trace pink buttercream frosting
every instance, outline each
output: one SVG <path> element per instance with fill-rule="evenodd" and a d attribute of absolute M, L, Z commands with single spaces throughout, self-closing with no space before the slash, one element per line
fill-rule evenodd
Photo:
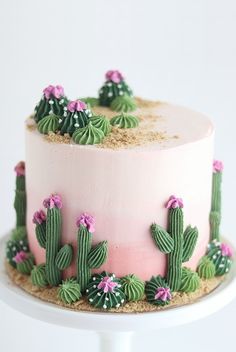
<path fill-rule="evenodd" d="M 46 222 L 46 215 L 44 211 L 42 210 L 38 210 L 40 211 L 36 211 L 33 216 L 33 220 L 32 220 L 34 224 L 38 224 L 39 225 L 43 223 L 45 220 Z"/>
<path fill-rule="evenodd" d="M 44 207 L 46 208 L 53 209 L 51 208 L 56 208 L 61 209 L 62 207 L 62 201 L 60 196 L 58 195 L 51 195 L 50 197 L 45 199 L 43 202 Z"/>
<path fill-rule="evenodd" d="M 105 292 L 103 293 L 114 292 L 115 287 L 119 286 L 118 285 L 117 283 L 112 281 L 112 278 L 111 278 L 107 276 L 105 277 L 104 277 L 100 283 L 99 283 L 97 287 L 99 289 L 101 289 Z"/>
<path fill-rule="evenodd" d="M 55 98 L 59 99 L 60 98 L 63 96 L 64 96 L 64 89 L 63 87 L 59 85 L 53 86 L 54 85 L 50 85 L 44 89 L 43 92 L 46 99 Z"/>
<path fill-rule="evenodd" d="M 220 246 L 222 255 L 225 256 L 232 257 L 233 253 L 231 248 L 226 244 L 222 243 Z"/>
<path fill-rule="evenodd" d="M 165 207 L 168 209 L 183 208 L 184 205 L 183 202 L 182 198 L 178 198 L 173 195 L 169 198 L 168 202 L 167 202 Z"/>
<path fill-rule="evenodd" d="M 95 221 L 94 217 L 86 213 L 84 213 L 77 219 L 76 224 L 79 228 L 80 225 L 82 225 L 87 228 L 90 233 L 94 233 L 95 231 Z"/>
<path fill-rule="evenodd" d="M 223 162 L 218 160 L 214 160 L 213 165 L 213 172 L 215 173 L 222 172 L 224 167 Z"/>
<path fill-rule="evenodd" d="M 111 81 L 115 83 L 120 83 L 124 78 L 122 74 L 117 70 L 109 70 L 108 72 L 107 70 L 106 76 L 105 74 L 106 80 Z"/>
<path fill-rule="evenodd" d="M 15 260 L 15 263 L 18 263 L 16 264 L 24 262 L 27 258 L 27 253 L 23 252 L 25 251 L 20 251 L 20 253 L 19 251 L 13 259 L 14 262 Z"/>
<path fill-rule="evenodd" d="M 67 108 L 70 112 L 74 112 L 78 111 L 79 112 L 85 110 L 87 107 L 86 103 L 82 102 L 84 101 L 78 100 L 74 100 L 76 101 L 71 101 L 68 103 Z"/>
<path fill-rule="evenodd" d="M 25 163 L 22 161 L 20 161 L 15 167 L 14 169 L 18 177 L 19 176 L 24 176 L 25 174 Z"/>
<path fill-rule="evenodd" d="M 172 297 L 170 290 L 170 288 L 161 287 L 157 289 L 155 297 L 156 300 L 162 300 L 163 302 L 167 302 L 166 301 L 171 299 Z"/>

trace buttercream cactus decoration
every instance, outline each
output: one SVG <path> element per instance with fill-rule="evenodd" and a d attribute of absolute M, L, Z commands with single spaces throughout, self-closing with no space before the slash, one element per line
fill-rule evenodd
<path fill-rule="evenodd" d="M 32 269 L 33 269 L 34 263 L 34 258 L 32 254 L 31 253 L 27 253 L 23 251 L 21 251 L 17 253 L 13 259 L 13 260 L 16 264 L 16 268 L 19 272 L 23 274 L 28 275 L 30 274 Z"/>
<path fill-rule="evenodd" d="M 80 285 L 81 290 L 82 294 L 86 289 L 88 284 L 91 277 L 91 269 L 97 269 L 106 262 L 107 256 L 107 241 L 103 241 L 92 247 L 92 238 L 95 231 L 95 219 L 90 215 L 84 212 L 77 220 L 76 224 L 78 228 L 77 239 L 77 281 Z"/>
<path fill-rule="evenodd" d="M 26 199 L 25 178 L 25 163 L 22 161 L 17 164 L 15 168 L 16 176 L 16 188 L 15 195 L 14 206 L 16 213 L 16 227 L 23 226 L 25 226 L 26 222 Z"/>
<path fill-rule="evenodd" d="M 47 286 L 48 284 L 46 273 L 46 267 L 44 263 L 33 267 L 32 271 L 31 272 L 31 281 L 33 285 L 38 287 L 43 288 Z"/>
<path fill-rule="evenodd" d="M 184 232 L 183 225 L 184 225 L 183 216 L 183 200 L 174 196 L 171 196 L 166 204 L 166 208 L 169 210 L 168 219 L 168 232 L 163 228 L 155 223 L 151 225 L 151 233 L 154 241 L 157 246 L 161 252 L 168 255 L 168 260 L 167 281 L 172 291 L 178 291 L 180 287 L 182 278 L 182 263 L 187 262 L 191 257 L 194 251 L 197 241 L 198 235 L 198 231 L 196 227 L 188 226 Z"/>
<path fill-rule="evenodd" d="M 203 257 L 202 257 L 198 266 L 197 271 L 200 278 L 206 279 L 210 279 L 214 277 L 216 272 L 216 269 L 214 264 L 211 259 L 206 256 L 205 256 Z"/>
<path fill-rule="evenodd" d="M 92 114 L 91 110 L 88 108 L 86 103 L 80 100 L 76 100 L 74 101 L 70 101 L 64 109 L 64 112 L 59 121 L 59 127 L 60 133 L 61 135 L 68 134 L 72 136 L 75 131 L 76 130 L 84 127 L 87 125 Z"/>
<path fill-rule="evenodd" d="M 227 244 L 219 242 L 215 240 L 209 244 L 208 249 L 207 257 L 214 263 L 215 267 L 215 275 L 217 276 L 221 276 L 228 273 L 231 267 L 232 263 L 232 259 L 233 253 L 231 249 Z"/>
<path fill-rule="evenodd" d="M 118 97 L 131 97 L 132 99 L 133 94 L 131 89 L 130 88 L 126 83 L 122 74 L 117 70 L 111 70 L 106 73 L 105 78 L 106 80 L 104 84 L 99 91 L 99 101 L 100 105 L 105 106 L 110 106 L 113 101 Z"/>
<path fill-rule="evenodd" d="M 184 267 L 182 270 L 182 276 L 180 288 L 180 291 L 190 293 L 188 292 L 193 292 L 197 290 L 200 286 L 200 278 L 197 272 L 195 272 L 188 268 Z"/>
<path fill-rule="evenodd" d="M 77 301 L 81 298 L 82 294 L 81 296 L 80 286 L 77 282 L 75 278 L 70 278 L 63 281 L 58 290 L 58 296 L 61 301 L 67 304 L 71 304 Z"/>
<path fill-rule="evenodd" d="M 93 276 L 88 285 L 86 290 L 86 294 L 88 298 L 89 303 L 97 308 L 109 309 L 114 308 L 118 308 L 125 303 L 125 299 L 126 299 L 124 291 L 123 292 L 121 281 L 117 278 L 116 278 L 114 274 L 110 274 L 106 272 L 102 272 L 101 274 L 97 274 Z"/>
<path fill-rule="evenodd" d="M 67 105 L 68 101 L 64 93 L 64 91 L 63 87 L 59 85 L 53 86 L 54 85 L 50 85 L 44 89 L 43 92 L 43 96 L 40 101 L 37 105 L 35 109 L 34 120 L 35 118 L 36 123 L 38 123 L 45 117 L 49 117 L 47 124 L 49 124 L 49 119 L 51 122 L 50 121 L 51 126 L 55 126 L 55 120 L 54 123 L 50 117 L 50 115 L 58 117 L 63 115 L 64 111 L 64 107 Z"/>
<path fill-rule="evenodd" d="M 213 165 L 212 190 L 212 200 L 211 204 L 210 221 L 211 236 L 211 240 L 215 240 L 219 241 L 220 237 L 220 233 L 221 213 L 221 189 L 222 179 L 223 165 L 222 161 L 214 160 Z"/>
<path fill-rule="evenodd" d="M 14 259 L 17 254 L 18 253 L 22 251 L 26 252 L 27 254 L 29 251 L 29 250 L 27 238 L 25 238 L 23 239 L 17 240 L 11 239 L 7 242 L 6 249 L 6 255 L 8 263 L 15 268 L 18 266 L 14 260 Z"/>
<path fill-rule="evenodd" d="M 56 286 L 61 283 L 61 271 L 67 268 L 71 264 L 73 256 L 73 250 L 71 245 L 67 244 L 61 247 L 61 232 L 62 218 L 61 214 L 62 202 L 60 195 L 53 195 L 48 198 L 44 200 L 43 205 L 47 210 L 47 214 L 42 210 L 36 212 L 33 217 L 33 222 L 36 226 L 36 237 L 40 246 L 46 250 L 46 262 L 45 267 L 47 282 L 52 286 Z"/>
<path fill-rule="evenodd" d="M 133 274 L 129 275 L 128 275 L 121 278 L 122 287 L 128 301 L 137 301 L 142 299 L 144 295 L 144 293 L 145 285 L 143 281 Z"/>
<path fill-rule="evenodd" d="M 148 302 L 155 305 L 163 306 L 169 304 L 172 298 L 172 294 L 170 288 L 166 282 L 165 279 L 160 276 L 156 276 L 158 277 L 152 277 L 151 280 L 146 282 L 146 284 L 145 291 Z"/>

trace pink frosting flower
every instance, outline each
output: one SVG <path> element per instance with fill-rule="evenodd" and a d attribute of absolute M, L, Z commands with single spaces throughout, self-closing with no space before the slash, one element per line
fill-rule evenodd
<path fill-rule="evenodd" d="M 161 287 L 157 289 L 156 294 L 154 298 L 157 300 L 162 300 L 164 302 L 168 301 L 166 300 L 171 300 L 172 296 L 169 288 Z"/>
<path fill-rule="evenodd" d="M 232 257 L 233 253 L 231 248 L 226 244 L 222 243 L 220 246 L 222 255 L 225 256 Z"/>
<path fill-rule="evenodd" d="M 61 209 L 62 207 L 62 201 L 60 196 L 58 195 L 51 195 L 50 197 L 45 199 L 43 202 L 44 207 L 46 208 L 53 209 L 51 208 L 56 208 Z"/>
<path fill-rule="evenodd" d="M 111 81 L 115 83 L 120 83 L 124 78 L 122 74 L 117 70 L 109 70 L 108 72 L 107 70 L 106 76 L 105 74 L 106 80 Z"/>
<path fill-rule="evenodd" d="M 214 160 L 213 165 L 213 172 L 215 173 L 222 172 L 224 167 L 223 162 L 218 160 Z"/>
<path fill-rule="evenodd" d="M 166 208 L 168 209 L 183 208 L 184 205 L 183 202 L 182 198 L 178 198 L 173 195 L 169 198 L 169 199 L 167 203 L 166 204 Z"/>
<path fill-rule="evenodd" d="M 78 100 L 74 100 L 76 101 L 70 101 L 67 106 L 67 109 L 71 112 L 79 111 L 78 112 L 85 110 L 87 107 L 86 103 L 82 102 L 84 101 Z"/>
<path fill-rule="evenodd" d="M 50 85 L 44 89 L 43 92 L 46 99 L 55 98 L 59 99 L 60 98 L 63 96 L 64 96 L 64 91 L 63 87 L 59 85 L 53 86 L 54 85 Z"/>
<path fill-rule="evenodd" d="M 114 292 L 115 287 L 119 286 L 118 285 L 115 281 L 114 283 L 111 278 L 107 276 L 105 277 L 104 277 L 100 283 L 99 283 L 97 287 L 98 289 L 102 289 L 104 293 L 113 292 Z"/>
<path fill-rule="evenodd" d="M 13 259 L 14 262 L 15 260 L 15 263 L 18 263 L 16 264 L 24 262 L 27 258 L 27 253 L 23 252 L 25 251 L 20 251 L 20 253 L 19 251 Z"/>
<path fill-rule="evenodd" d="M 94 217 L 86 213 L 83 213 L 77 220 L 76 224 L 79 228 L 80 225 L 82 225 L 87 228 L 90 233 L 94 233 L 95 231 L 95 221 Z"/>
<path fill-rule="evenodd" d="M 14 169 L 18 177 L 19 176 L 25 176 L 25 163 L 22 161 L 20 161 L 15 167 Z"/>
<path fill-rule="evenodd" d="M 46 221 L 46 215 L 44 211 L 42 210 L 38 210 L 40 211 L 36 211 L 33 216 L 33 223 L 36 224 L 40 225 L 41 224 L 45 221 Z"/>

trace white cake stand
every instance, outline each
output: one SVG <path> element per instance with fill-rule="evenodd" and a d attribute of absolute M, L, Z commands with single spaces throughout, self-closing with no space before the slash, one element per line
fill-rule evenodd
<path fill-rule="evenodd" d="M 232 269 L 224 282 L 213 292 L 196 303 L 172 309 L 156 312 L 133 314 L 78 312 L 56 306 L 52 304 L 44 302 L 28 294 L 12 283 L 7 274 L 4 266 L 5 244 L 9 236 L 7 235 L 0 240 L 0 299 L 7 304 L 16 310 L 32 318 L 45 322 L 66 327 L 97 332 L 99 334 L 101 343 L 100 347 L 100 351 L 105 352 L 127 352 L 131 350 L 132 335 L 137 332 L 154 331 L 160 329 L 189 323 L 205 317 L 221 309 L 233 300 L 236 295 L 236 263 L 234 262 Z"/>

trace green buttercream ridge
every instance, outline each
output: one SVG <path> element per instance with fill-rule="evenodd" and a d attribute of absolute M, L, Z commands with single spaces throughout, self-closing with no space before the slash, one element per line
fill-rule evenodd
<path fill-rule="evenodd" d="M 94 126 L 99 129 L 103 132 L 105 136 L 109 134 L 111 130 L 111 125 L 109 119 L 108 120 L 105 116 L 99 115 L 95 115 L 91 117 L 90 120 L 93 126 Z"/>
<path fill-rule="evenodd" d="M 116 126 L 120 128 L 134 128 L 138 126 L 139 124 L 139 120 L 137 117 L 130 115 L 126 115 L 122 113 L 123 114 L 115 116 L 110 120 L 110 123 L 112 126 Z"/>
<path fill-rule="evenodd" d="M 14 260 L 13 259 L 16 255 L 19 252 L 23 251 L 27 253 L 28 251 L 29 253 L 29 248 L 27 239 L 24 239 L 20 240 L 9 240 L 6 245 L 6 257 L 9 264 L 15 268 L 16 268 L 16 264 Z"/>
<path fill-rule="evenodd" d="M 122 95 L 124 96 L 119 96 L 114 99 L 111 104 L 110 107 L 113 111 L 122 112 L 126 112 L 124 113 L 131 112 L 137 109 L 137 106 L 135 100 L 131 97 L 127 95 Z"/>
<path fill-rule="evenodd" d="M 31 273 L 31 280 L 33 285 L 39 287 L 45 287 L 49 284 L 48 283 L 46 275 L 46 269 L 45 264 L 40 264 L 36 266 L 35 265 Z"/>
<path fill-rule="evenodd" d="M 151 233 L 154 241 L 156 245 L 161 252 L 165 254 L 170 253 L 174 248 L 174 242 L 173 238 L 169 235 L 167 231 L 160 226 L 154 223 L 154 224 L 151 225 Z"/>
<path fill-rule="evenodd" d="M 62 282 L 62 283 L 59 287 L 58 292 L 58 296 L 61 301 L 67 304 L 71 304 L 77 301 L 81 298 L 81 293 L 80 286 L 73 277 L 68 279 Z"/>
<path fill-rule="evenodd" d="M 28 256 L 23 262 L 19 263 L 16 264 L 16 270 L 25 275 L 30 275 L 31 272 L 34 266 L 34 258 L 32 254 L 30 253 L 29 252 Z"/>
<path fill-rule="evenodd" d="M 26 197 L 25 180 L 25 176 L 16 176 L 16 186 L 15 195 L 14 206 L 16 213 L 16 227 L 23 226 L 27 225 L 26 224 Z"/>
<path fill-rule="evenodd" d="M 11 238 L 14 242 L 15 241 L 27 240 L 27 236 L 26 227 L 24 226 L 18 226 L 20 227 L 16 227 L 12 232 L 11 234 Z"/>
<path fill-rule="evenodd" d="M 49 132 L 55 132 L 58 130 L 59 124 L 59 117 L 53 114 L 46 116 L 38 122 L 38 129 L 41 134 L 49 134 Z"/>
<path fill-rule="evenodd" d="M 69 267 L 72 261 L 73 257 L 73 249 L 71 245 L 67 244 L 65 244 L 60 250 L 57 255 L 56 258 L 56 265 L 60 270 L 64 270 Z"/>
<path fill-rule="evenodd" d="M 90 121 L 89 123 L 86 127 L 78 129 L 75 131 L 72 137 L 74 142 L 77 144 L 84 145 L 92 145 L 101 143 L 105 136 L 104 135 L 103 131 L 98 128 L 96 128 Z"/>
<path fill-rule="evenodd" d="M 143 281 L 133 274 L 132 274 L 121 278 L 122 287 L 128 301 L 137 301 L 142 299 L 144 295 L 145 285 Z"/>
<path fill-rule="evenodd" d="M 35 231 L 36 237 L 38 242 L 40 246 L 41 247 L 45 249 L 46 249 L 46 221 L 44 221 L 40 224 L 36 224 Z"/>
<path fill-rule="evenodd" d="M 88 256 L 91 250 L 92 244 L 92 235 L 87 229 L 87 228 L 82 225 L 80 225 L 78 230 L 77 237 L 77 282 L 80 284 L 81 292 L 84 292 L 88 284 L 91 277 L 91 269 L 88 264 Z"/>
<path fill-rule="evenodd" d="M 60 133 L 61 135 L 68 134 L 72 136 L 74 132 L 78 129 L 80 129 L 84 128 L 88 123 L 91 116 L 92 118 L 92 113 L 88 107 L 85 110 L 72 112 L 65 110 L 63 116 L 60 118 L 59 123 L 59 127 Z"/>
<path fill-rule="evenodd" d="M 56 98 L 45 99 L 44 95 L 36 107 L 35 110 L 34 118 L 36 122 L 37 123 L 45 117 L 49 115 L 63 116 L 64 111 L 64 107 L 66 107 L 68 103 L 68 100 L 65 96 L 58 99 Z"/>
<path fill-rule="evenodd" d="M 102 264 L 106 262 L 108 254 L 108 245 L 107 241 L 102 241 L 104 242 L 101 242 L 91 249 L 90 253 L 88 255 L 88 266 L 91 268 L 95 269 L 99 268 Z"/>
<path fill-rule="evenodd" d="M 198 230 L 196 227 L 192 227 L 189 225 L 184 232 L 183 237 L 183 252 L 182 263 L 189 261 L 193 253 L 196 246 L 197 241 L 198 237 Z"/>
<path fill-rule="evenodd" d="M 182 278 L 181 282 L 180 291 L 187 292 L 185 293 L 197 291 L 196 290 L 200 287 L 200 279 L 197 273 L 188 268 L 184 267 L 182 270 Z"/>
<path fill-rule="evenodd" d="M 169 304 L 170 300 L 171 299 L 166 299 L 168 300 L 164 301 L 160 299 L 156 299 L 155 296 L 159 288 L 169 288 L 169 287 L 165 280 L 160 276 L 155 276 L 157 277 L 152 277 L 151 280 L 146 282 L 146 284 L 145 291 L 148 302 L 154 305 L 158 305 L 163 306 Z"/>
<path fill-rule="evenodd" d="M 228 256 L 223 256 L 221 251 L 220 246 L 221 243 L 215 240 L 209 244 L 209 249 L 207 255 L 208 258 L 214 263 L 216 271 L 215 274 L 216 276 L 220 276 L 224 275 L 229 272 L 230 269 L 232 264 L 232 259 Z"/>
<path fill-rule="evenodd" d="M 106 310 L 109 309 L 114 308 L 118 308 L 125 303 L 126 296 L 122 288 L 121 281 L 121 280 L 117 278 L 112 274 L 105 272 L 103 272 L 100 274 L 93 275 L 87 287 L 86 292 L 86 293 L 89 303 L 97 308 L 102 308 Z M 105 293 L 103 290 L 98 288 L 99 283 L 103 280 L 104 277 L 109 277 L 111 278 L 113 282 L 117 283 L 117 286 L 113 288 L 113 292 L 109 292 Z"/>
<path fill-rule="evenodd" d="M 212 181 L 212 196 L 211 207 L 210 220 L 211 240 L 215 240 L 219 241 L 220 237 L 220 233 L 221 213 L 221 192 L 222 176 L 222 172 L 213 172 Z"/>
<path fill-rule="evenodd" d="M 133 97 L 133 93 L 129 86 L 128 86 L 124 80 L 120 81 L 122 82 L 116 83 L 115 83 L 111 81 L 106 81 L 102 87 L 99 91 L 99 104 L 102 106 L 110 106 L 111 102 L 117 97 L 125 95 Z"/>
<path fill-rule="evenodd" d="M 216 269 L 214 263 L 206 256 L 204 256 L 201 260 L 198 266 L 197 271 L 200 278 L 206 279 L 210 279 L 214 277 L 216 272 Z"/>
<path fill-rule="evenodd" d="M 87 97 L 83 98 L 80 98 L 78 99 L 84 102 L 89 106 L 92 108 L 92 107 L 99 106 L 99 99 L 94 97 Z"/>

